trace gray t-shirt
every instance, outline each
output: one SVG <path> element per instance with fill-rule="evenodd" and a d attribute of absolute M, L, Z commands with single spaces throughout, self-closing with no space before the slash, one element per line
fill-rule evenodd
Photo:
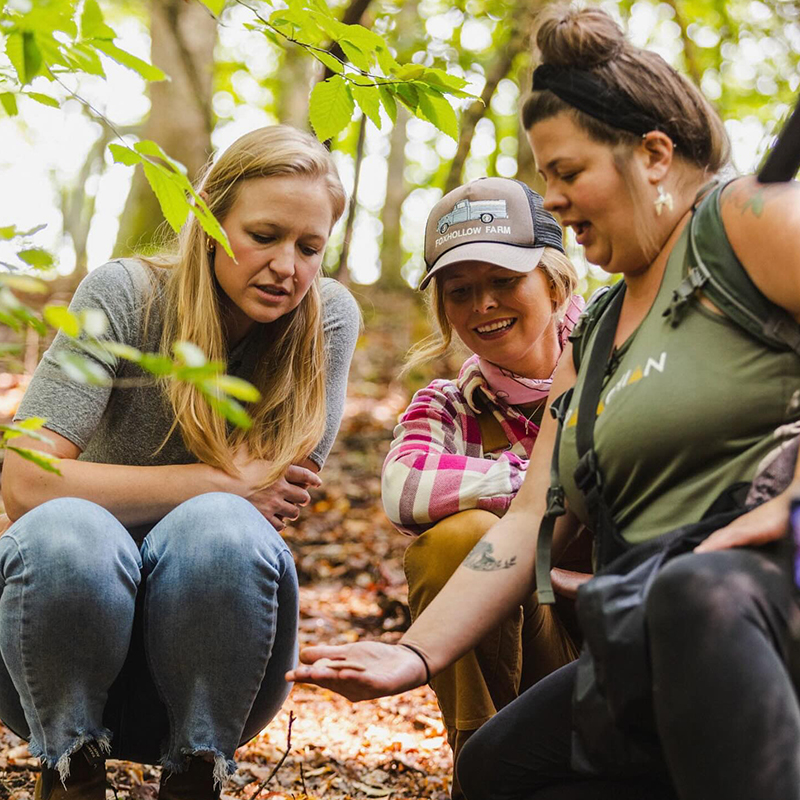
<path fill-rule="evenodd" d="M 15 418 L 45 417 L 46 427 L 68 439 L 82 449 L 79 459 L 99 463 L 147 466 L 193 463 L 198 459 L 187 450 L 177 428 L 164 446 L 159 450 L 175 418 L 161 388 L 138 365 L 119 359 L 114 366 L 95 361 L 114 381 L 114 386 L 94 386 L 76 382 L 67 376 L 55 357 L 60 350 L 85 354 L 69 337 L 59 332 L 38 366 Z M 148 268 L 135 259 L 118 259 L 92 271 L 80 284 L 69 307 L 74 313 L 89 308 L 101 309 L 110 321 L 106 337 L 147 352 L 158 352 L 162 326 L 158 303 L 154 303 L 146 335 L 144 329 L 144 312 L 153 284 Z M 310 457 L 321 468 L 330 450 L 339 427 L 343 411 L 348 371 L 360 326 L 360 314 L 355 300 L 343 284 L 323 277 L 321 289 L 328 370 L 326 428 L 322 439 Z M 230 352 L 227 373 L 246 379 L 252 377 L 256 354 L 254 336 L 263 335 L 264 327 L 258 326 Z"/>

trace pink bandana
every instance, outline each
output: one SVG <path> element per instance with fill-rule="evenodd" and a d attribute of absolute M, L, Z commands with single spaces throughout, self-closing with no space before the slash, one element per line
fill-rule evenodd
<path fill-rule="evenodd" d="M 525 378 L 482 358 L 478 357 L 478 365 L 487 382 L 497 397 L 501 398 L 511 405 L 523 405 L 537 401 L 548 396 L 552 383 L 552 375 L 545 379 Z M 559 344 L 562 350 L 585 305 L 584 298 L 574 294 L 559 326 L 558 333 Z"/>

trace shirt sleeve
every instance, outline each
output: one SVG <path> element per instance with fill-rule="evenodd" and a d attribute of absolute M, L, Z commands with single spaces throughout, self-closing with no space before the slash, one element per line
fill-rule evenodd
<path fill-rule="evenodd" d="M 344 410 L 348 376 L 350 365 L 361 327 L 361 317 L 360 310 L 354 298 L 345 286 L 336 280 L 324 278 L 321 287 L 323 306 L 323 324 L 327 362 L 326 393 L 326 425 L 323 437 L 310 457 L 321 469 L 331 449 L 339 429 Z"/>
<path fill-rule="evenodd" d="M 442 519 L 460 511 L 476 508 L 486 509 L 502 517 L 521 485 L 528 461 L 511 452 L 504 452 L 496 459 L 484 457 L 482 453 L 479 424 L 464 403 L 445 390 L 448 383 L 439 381 L 416 393 L 393 433 L 395 437 L 384 463 L 382 478 L 382 497 L 385 511 L 390 520 L 403 534 L 418 535 Z"/>
<path fill-rule="evenodd" d="M 59 331 L 37 367 L 15 417 L 19 420 L 35 417 L 45 417 L 45 427 L 67 438 L 83 451 L 88 444 L 107 406 L 112 390 L 112 383 L 119 369 L 119 360 L 109 363 L 88 353 L 70 337 Z M 141 274 L 134 280 L 127 266 L 119 260 L 105 264 L 89 273 L 78 286 L 69 307 L 75 315 L 87 309 L 98 309 L 104 312 L 109 324 L 104 338 L 138 347 L 142 308 L 139 283 L 147 280 L 142 265 L 136 265 Z M 99 379 L 98 383 L 82 382 L 71 376 L 69 360 L 77 356 L 86 360 Z"/>

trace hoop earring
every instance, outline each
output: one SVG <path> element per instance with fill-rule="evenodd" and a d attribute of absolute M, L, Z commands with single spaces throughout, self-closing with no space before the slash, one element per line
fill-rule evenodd
<path fill-rule="evenodd" d="M 654 201 L 654 204 L 657 216 L 661 216 L 663 210 L 665 206 L 670 211 L 672 211 L 674 206 L 672 194 L 665 191 L 662 185 L 658 184 L 657 189 L 658 193 L 657 197 Z"/>

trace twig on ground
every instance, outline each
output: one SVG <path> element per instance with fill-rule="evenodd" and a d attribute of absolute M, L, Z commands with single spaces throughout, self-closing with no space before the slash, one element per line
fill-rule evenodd
<path fill-rule="evenodd" d="M 288 755 L 291 749 L 291 736 L 293 724 L 296 718 L 292 710 L 290 712 L 288 721 L 287 738 L 287 742 L 286 749 L 281 758 L 270 774 L 259 786 L 255 793 L 251 796 L 251 800 L 255 800 L 274 777 L 282 766 Z"/>
<path fill-rule="evenodd" d="M 300 775 L 303 794 L 307 797 L 308 794 L 307 791 L 304 777 L 303 762 L 301 759 L 300 764 Z"/>

